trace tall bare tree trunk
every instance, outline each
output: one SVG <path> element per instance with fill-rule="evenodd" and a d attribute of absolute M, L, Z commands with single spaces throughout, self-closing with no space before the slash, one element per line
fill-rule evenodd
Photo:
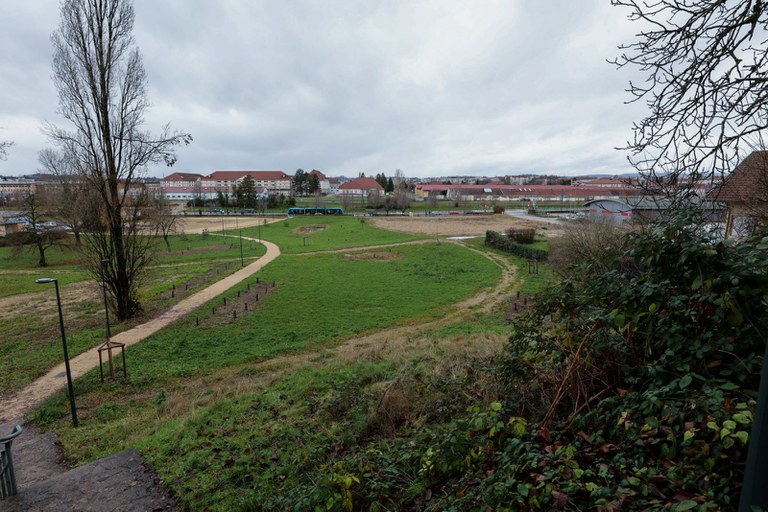
<path fill-rule="evenodd" d="M 138 179 L 149 164 L 161 162 L 171 165 L 176 161 L 174 149 L 178 144 L 191 142 L 190 134 L 171 132 L 167 126 L 158 138 L 140 130 L 144 114 L 149 104 L 146 94 L 146 74 L 132 35 L 134 16 L 131 0 L 65 0 L 61 5 L 61 24 L 52 37 L 54 48 L 54 82 L 58 90 L 61 113 L 73 126 L 72 132 L 53 126 L 48 126 L 48 135 L 62 152 L 63 156 L 87 186 L 91 199 L 98 198 L 100 205 L 89 206 L 88 229 L 85 233 L 91 270 L 97 278 L 106 281 L 118 319 L 128 319 L 142 310 L 138 300 L 137 285 L 150 259 L 149 246 L 137 225 L 140 220 L 140 210 L 146 203 L 146 198 L 137 197 L 133 190 L 139 183 Z"/>

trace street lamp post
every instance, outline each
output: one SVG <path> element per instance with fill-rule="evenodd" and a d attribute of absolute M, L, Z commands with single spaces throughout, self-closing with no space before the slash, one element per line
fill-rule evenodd
<path fill-rule="evenodd" d="M 243 249 L 242 240 L 242 229 L 239 230 L 240 247 L 241 267 L 245 266 L 244 265 Z"/>
<path fill-rule="evenodd" d="M 79 423 L 78 423 L 71 372 L 68 354 L 63 317 L 58 280 L 51 278 L 44 278 L 36 280 L 36 284 L 47 284 L 53 282 L 55 286 L 58 309 L 61 337 L 62 338 L 63 350 L 69 397 L 73 426 L 78 427 Z"/>
<path fill-rule="evenodd" d="M 106 277 L 107 270 L 110 259 L 103 259 L 101 261 L 103 272 L 102 289 L 103 287 L 103 297 L 105 310 L 106 326 L 107 336 L 107 340 L 111 339 L 111 331 L 109 315 L 108 298 L 107 300 Z"/>

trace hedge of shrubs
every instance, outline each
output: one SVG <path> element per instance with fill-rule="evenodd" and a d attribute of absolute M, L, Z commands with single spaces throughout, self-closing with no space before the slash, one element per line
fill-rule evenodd
<path fill-rule="evenodd" d="M 517 242 L 505 235 L 497 232 L 488 230 L 486 232 L 485 245 L 491 247 L 531 260 L 544 261 L 548 258 L 548 252 L 544 250 L 527 247 Z"/>

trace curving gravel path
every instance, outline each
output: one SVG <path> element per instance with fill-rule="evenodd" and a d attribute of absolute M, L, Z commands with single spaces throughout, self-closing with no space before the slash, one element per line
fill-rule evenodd
<path fill-rule="evenodd" d="M 280 255 L 279 246 L 261 239 L 262 244 L 266 246 L 266 254 L 254 262 L 193 295 L 184 299 L 157 317 L 143 324 L 113 336 L 112 341 L 123 343 L 127 346 L 134 345 L 175 321 L 181 318 L 257 272 Z M 18 421 L 29 411 L 66 385 L 65 367 L 63 362 L 24 388 L 4 399 L 0 413 L 0 423 L 14 420 Z M 99 365 L 98 353 L 94 348 L 71 359 L 70 364 L 73 380 L 81 376 Z M 245 239 L 257 241 L 259 239 L 242 237 Z"/>

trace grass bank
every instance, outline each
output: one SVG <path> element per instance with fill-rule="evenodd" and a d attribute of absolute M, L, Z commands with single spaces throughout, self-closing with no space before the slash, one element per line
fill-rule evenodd
<path fill-rule="evenodd" d="M 37 420 L 59 430 L 69 458 L 80 463 L 132 445 L 150 455 L 156 468 L 165 478 L 184 467 L 197 467 L 202 454 L 179 446 L 180 457 L 153 456 L 168 443 L 167 434 L 182 440 L 177 433 L 192 427 L 209 406 L 220 412 L 219 396 L 212 388 L 229 386 L 262 372 L 257 367 L 281 366 L 278 358 L 272 364 L 267 359 L 286 354 L 305 354 L 309 360 L 324 361 L 326 350 L 349 338 L 391 326 L 438 318 L 450 313 L 452 304 L 497 281 L 501 273 L 496 265 L 480 255 L 451 243 L 435 243 L 358 252 L 351 256 L 338 253 L 284 256 L 263 270 L 259 282 L 275 282 L 275 288 L 258 302 L 258 306 L 234 320 L 211 314 L 210 307 L 223 304 L 223 297 L 200 309 L 198 313 L 170 327 L 128 350 L 129 383 L 99 387 L 96 371 L 76 381 L 81 427 L 75 430 L 67 427 L 65 395 L 61 394 L 46 402 L 37 412 Z M 301 370 L 285 384 L 306 397 L 322 392 L 322 380 L 334 381 L 335 376 L 349 376 L 348 386 L 367 372 L 388 375 L 397 368 L 383 361 L 373 364 L 333 366 L 322 370 Z M 175 489 L 186 496 L 196 488 L 211 494 L 218 480 L 217 467 L 180 482 Z M 250 428 L 261 429 L 249 414 L 250 402 L 239 400 L 227 415 L 240 416 L 242 422 L 254 421 Z M 222 439 L 228 450 L 238 451 L 246 439 Z M 225 509 L 233 503 L 224 492 L 213 499 Z M 226 294 L 229 306 L 238 302 L 237 291 L 244 291 L 245 285 Z M 207 508 L 190 495 L 194 508 Z M 267 391 L 280 395 L 280 387 Z"/>
<path fill-rule="evenodd" d="M 0 270 L 2 309 L 0 313 L 0 357 L 0 392 L 11 392 L 24 386 L 61 361 L 61 345 L 55 296 L 51 284 L 45 287 L 35 284 L 35 278 L 52 277 L 59 280 L 69 353 L 72 357 L 96 346 L 105 339 L 103 299 L 99 285 L 84 268 L 81 251 L 74 246 L 51 248 L 51 267 L 38 268 L 30 250 L 17 251 L 7 248 L 0 249 L 0 260 L 4 268 Z M 177 235 L 170 237 L 171 251 L 163 243 L 138 290 L 146 313 L 130 322 L 117 323 L 113 319 L 112 332 L 116 334 L 140 322 L 240 268 L 240 248 L 238 240 L 212 235 Z M 246 263 L 264 254 L 265 249 L 261 244 L 248 242 L 243 245 L 243 257 Z"/>

